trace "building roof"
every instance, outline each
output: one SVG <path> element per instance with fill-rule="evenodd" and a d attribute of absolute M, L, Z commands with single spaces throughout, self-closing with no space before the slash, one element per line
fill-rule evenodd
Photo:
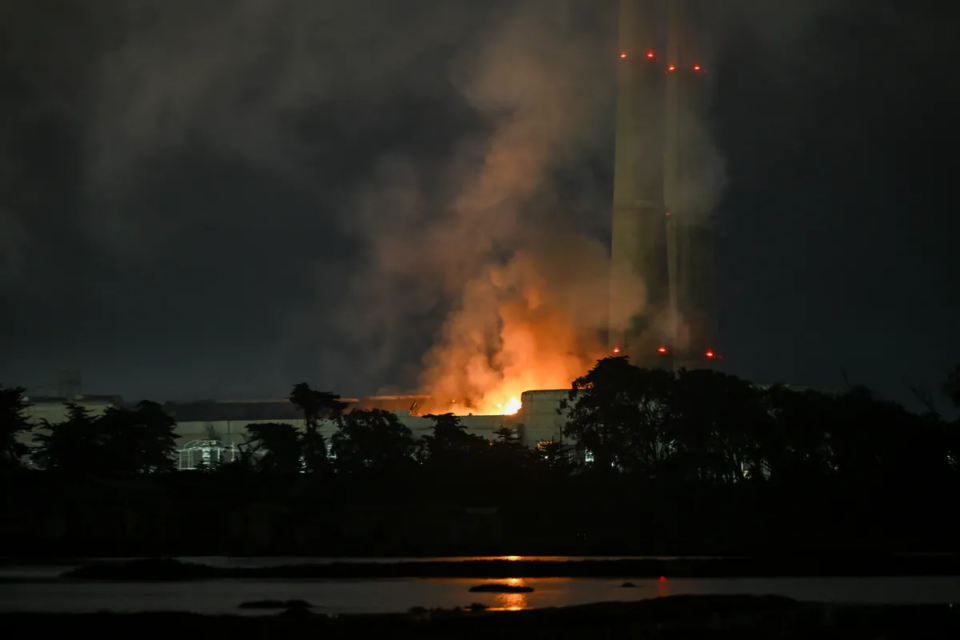
<path fill-rule="evenodd" d="M 302 419 L 302 412 L 287 399 L 270 401 L 234 402 L 204 401 L 181 403 L 168 402 L 164 404 L 164 410 L 178 422 L 262 421 L 260 420 L 283 421 Z"/>

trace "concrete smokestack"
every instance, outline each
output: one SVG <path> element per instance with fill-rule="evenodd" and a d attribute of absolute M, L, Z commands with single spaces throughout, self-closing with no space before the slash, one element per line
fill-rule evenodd
<path fill-rule="evenodd" d="M 700 29 L 701 9 L 694 0 L 622 0 L 620 29 L 621 55 L 619 76 L 612 249 L 610 349 L 629 355 L 637 365 L 695 368 L 713 367 L 719 358 L 716 343 L 718 331 L 713 230 L 709 223 L 709 201 L 702 186 L 708 153 L 702 129 L 707 88 Z M 623 307 L 637 297 L 629 290 L 640 282 L 646 293 L 644 305 L 625 311 Z M 640 48 L 647 65 L 630 64 L 630 48 Z"/>
<path fill-rule="evenodd" d="M 668 303 L 668 285 L 663 161 L 664 101 L 664 52 L 658 48 L 656 2 L 649 0 L 621 0 L 620 42 L 611 263 L 610 348 L 614 351 L 629 354 L 634 362 L 643 366 L 655 366 L 659 359 L 658 348 L 665 337 L 658 323 Z"/>

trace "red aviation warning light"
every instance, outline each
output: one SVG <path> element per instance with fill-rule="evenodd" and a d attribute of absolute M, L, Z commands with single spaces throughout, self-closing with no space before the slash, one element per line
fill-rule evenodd
<path fill-rule="evenodd" d="M 708 350 L 705 354 L 706 357 L 711 359 L 715 357 L 715 353 L 711 350 Z"/>
<path fill-rule="evenodd" d="M 613 348 L 612 352 L 615 354 L 619 354 L 620 352 L 620 348 L 617 346 Z"/>
<path fill-rule="evenodd" d="M 669 65 L 668 70 L 668 72 L 672 72 L 676 70 L 676 66 L 674 65 Z"/>
<path fill-rule="evenodd" d="M 697 64 L 693 67 L 694 72 L 695 71 L 701 71 L 701 65 Z"/>
<path fill-rule="evenodd" d="M 668 351 L 666 347 L 662 346 L 660 346 L 657 350 L 658 352 L 662 354 L 666 354 Z"/>
<path fill-rule="evenodd" d="M 647 58 L 652 59 L 655 57 L 655 56 L 653 51 L 649 51 L 647 54 Z"/>
<path fill-rule="evenodd" d="M 621 52 L 620 57 L 622 59 L 626 59 L 627 57 L 627 53 L 625 52 Z"/>

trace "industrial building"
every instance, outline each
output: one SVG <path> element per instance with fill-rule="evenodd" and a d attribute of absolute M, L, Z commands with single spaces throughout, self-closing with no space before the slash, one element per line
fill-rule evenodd
<path fill-rule="evenodd" d="M 164 404 L 164 410 L 177 421 L 176 431 L 179 454 L 178 466 L 182 469 L 194 468 L 202 464 L 211 465 L 226 459 L 250 438 L 245 428 L 250 424 L 285 423 L 304 430 L 305 426 L 303 416 L 287 398 L 245 401 L 201 401 Z M 516 415 L 473 415 L 460 418 L 469 433 L 493 440 L 495 431 L 505 426 L 516 429 L 522 443 L 533 448 L 540 442 L 559 439 L 565 418 L 558 410 L 562 399 L 567 398 L 568 390 L 539 390 L 526 392 L 520 397 L 523 405 Z M 66 420 L 67 402 L 85 408 L 92 416 L 101 415 L 109 406 L 126 407 L 122 398 L 115 396 L 90 396 L 76 395 L 71 397 L 27 397 L 30 405 L 26 413 L 31 423 L 38 424 L 44 420 L 53 424 Z M 411 410 L 423 396 L 373 396 L 364 398 L 344 398 L 351 408 L 384 410 L 394 413 L 416 438 L 431 434 L 434 422 L 428 418 L 416 415 Z M 326 422 L 321 425 L 321 432 L 328 441 L 336 429 L 335 422 Z"/>
<path fill-rule="evenodd" d="M 705 8 L 700 0 L 621 0 L 617 117 L 612 232 L 609 346 L 612 352 L 630 356 L 632 362 L 644 367 L 707 368 L 716 367 L 718 326 L 715 274 L 714 232 L 710 225 L 710 147 L 703 127 L 708 70 L 702 25 Z"/>
<path fill-rule="evenodd" d="M 621 0 L 617 114 L 610 285 L 610 350 L 628 357 L 641 367 L 694 368 L 714 367 L 720 358 L 717 350 L 718 325 L 714 257 L 714 236 L 703 186 L 708 161 L 704 153 L 702 126 L 709 68 L 704 56 L 702 0 Z M 303 430 L 304 419 L 287 399 L 257 401 L 214 401 L 165 404 L 166 411 L 176 419 L 182 469 L 216 461 L 247 440 L 246 426 L 261 423 L 289 423 Z M 532 390 L 521 394 L 522 407 L 516 415 L 462 416 L 466 431 L 492 440 L 494 431 L 504 426 L 516 427 L 521 440 L 527 447 L 559 438 L 565 418 L 558 409 L 569 390 Z M 352 408 L 390 410 L 418 437 L 428 434 L 434 423 L 414 410 L 426 397 L 407 395 L 346 399 Z M 69 396 L 31 399 L 30 419 L 57 422 L 64 418 L 66 397 L 97 415 L 110 406 L 122 406 L 121 398 Z M 322 426 L 323 435 L 329 438 L 336 426 L 331 423 Z"/>

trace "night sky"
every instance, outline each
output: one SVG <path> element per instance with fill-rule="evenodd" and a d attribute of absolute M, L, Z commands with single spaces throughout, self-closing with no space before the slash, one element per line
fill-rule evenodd
<path fill-rule="evenodd" d="M 449 283 L 484 261 L 507 257 L 533 235 L 534 225 L 557 224 L 608 243 L 612 190 L 617 2 L 596 0 L 213 1 L 5 0 L 0 2 L 0 381 L 53 393 L 60 368 L 81 369 L 86 392 L 157 399 L 277 397 L 300 381 L 348 395 L 415 388 L 421 361 L 452 302 Z M 845 379 L 907 402 L 909 383 L 933 389 L 960 358 L 958 175 L 953 160 L 960 138 L 957 66 L 960 62 L 960 2 L 730 0 L 708 62 L 715 90 L 708 124 L 727 178 L 714 214 L 720 233 L 721 352 L 729 371 L 753 380 L 842 389 Z M 485 159 L 485 149 L 506 139 L 541 150 L 510 167 L 515 181 L 484 206 L 483 228 L 511 229 L 474 238 L 482 250 L 437 232 Z M 505 200 L 516 215 L 507 226 L 497 212 Z"/>

